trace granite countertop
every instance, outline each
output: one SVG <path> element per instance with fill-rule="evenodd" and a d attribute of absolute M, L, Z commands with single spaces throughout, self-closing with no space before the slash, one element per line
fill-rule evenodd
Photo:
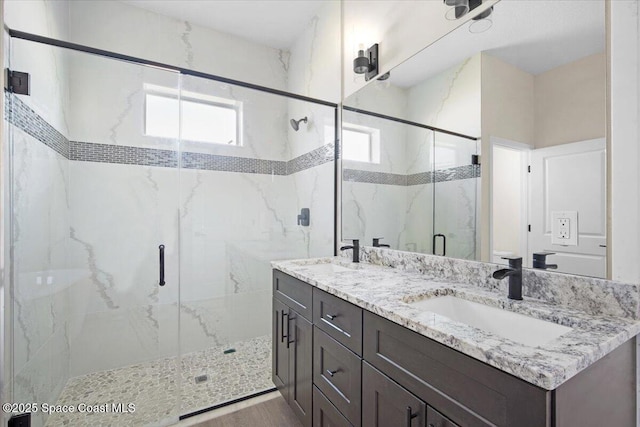
<path fill-rule="evenodd" d="M 364 263 L 355 264 L 341 257 L 271 262 L 273 267 L 283 272 L 445 345 L 544 389 L 553 390 L 640 332 L 640 321 L 621 317 L 591 315 L 581 311 L 525 297 L 523 301 L 509 300 L 503 292 L 434 277 L 424 274 Z M 444 317 L 412 307 L 409 303 L 416 300 L 442 295 L 451 295 L 570 327 L 572 330 L 541 346 L 531 347 Z M 321 272 L 308 266 L 329 263 L 347 267 L 343 272 Z"/>

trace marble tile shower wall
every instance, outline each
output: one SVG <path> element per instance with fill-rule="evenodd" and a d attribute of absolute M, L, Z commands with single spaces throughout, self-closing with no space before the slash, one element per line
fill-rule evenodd
<path fill-rule="evenodd" d="M 71 354 L 71 376 L 177 354 L 175 329 L 177 290 L 158 294 L 156 279 L 155 250 L 142 245 L 153 242 L 167 244 L 168 255 L 175 254 L 177 245 L 177 223 L 173 216 L 153 216 L 153 212 L 171 212 L 178 197 L 176 155 L 174 151 L 112 145 L 71 142 L 69 159 L 70 176 L 65 179 L 73 183 L 71 195 L 71 239 L 73 244 L 69 251 L 69 260 L 87 260 L 71 265 L 79 271 L 86 271 L 73 286 L 79 301 L 85 302 L 74 318 L 76 327 Z M 230 260 L 233 252 L 225 250 L 230 242 L 245 242 L 250 246 L 265 239 L 270 242 L 278 241 L 290 250 L 281 257 L 325 255 L 332 244 L 331 234 L 323 233 L 323 240 L 316 242 L 294 225 L 295 212 L 290 199 L 297 175 L 313 172 L 315 185 L 307 203 L 314 209 L 314 198 L 331 201 L 333 186 L 318 184 L 332 182 L 334 146 L 321 138 L 318 148 L 288 161 L 278 161 L 285 169 L 276 175 L 264 170 L 262 176 L 228 175 L 225 171 L 248 172 L 257 175 L 262 171 L 243 169 L 259 159 L 237 158 L 232 168 L 192 164 L 181 173 L 182 202 L 181 217 L 183 273 L 180 278 L 182 285 L 182 351 L 191 351 L 266 334 L 264 318 L 255 314 L 264 311 L 270 296 L 269 275 L 258 275 L 246 270 L 268 265 L 274 251 L 265 250 L 260 264 Z M 106 347 L 94 337 L 111 337 L 125 344 L 126 352 L 120 347 Z M 315 221 L 327 229 L 332 222 L 332 215 L 319 215 Z M 19 128 L 31 129 L 25 123 L 41 124 L 42 117 L 14 123 Z M 322 122 L 331 123 L 333 109 L 326 109 L 324 117 L 317 113 Z M 196 153 L 183 153 L 183 162 L 186 155 L 202 156 L 219 159 L 223 156 Z M 177 275 L 169 273 L 168 283 L 177 283 Z M 329 139 L 335 130 L 331 124 Z M 47 143 L 37 144 L 47 150 Z M 242 276 L 253 276 L 245 282 Z"/>
<path fill-rule="evenodd" d="M 13 129 L 13 160 L 14 170 L 12 218 L 14 262 L 13 267 L 13 288 L 12 327 L 13 346 L 11 355 L 13 364 L 13 376 L 8 382 L 12 384 L 13 394 L 8 394 L 14 402 L 46 402 L 55 401 L 69 377 L 70 337 L 73 333 L 72 319 L 77 309 L 71 289 L 72 284 L 82 273 L 68 268 L 67 256 L 70 220 L 69 215 L 68 185 L 69 173 L 67 159 L 20 129 Z M 34 425 L 43 425 L 45 418 L 44 414 L 35 414 Z"/>
<path fill-rule="evenodd" d="M 31 97 L 22 97 L 23 103 L 5 102 L 5 129 L 11 129 L 7 122 L 13 117 L 31 132 L 14 127 L 11 133 L 12 151 L 5 148 L 11 156 L 12 167 L 10 184 L 12 200 L 10 225 L 12 234 L 11 248 L 13 252 L 12 280 L 10 293 L 5 294 L 5 301 L 14 301 L 5 311 L 5 323 L 10 329 L 5 329 L 5 387 L 2 392 L 7 401 L 22 402 L 55 402 L 69 377 L 70 337 L 73 333 L 72 319 L 75 308 L 70 290 L 72 284 L 81 273 L 70 269 L 67 260 L 69 217 L 69 173 L 65 149 L 65 141 L 68 134 L 68 86 L 65 78 L 68 64 L 64 53 L 44 45 L 28 46 L 28 42 L 5 39 L 5 63 L 20 71 L 38 70 L 42 77 L 32 86 Z M 62 2 L 13 2 L 4 5 L 5 24 L 12 28 L 24 28 L 33 32 L 44 30 L 45 35 L 58 38 L 66 38 L 68 25 L 66 9 Z M 42 426 L 46 419 L 46 414 L 38 413 L 32 417 L 32 426 Z M 33 117 L 33 112 L 43 119 L 28 123 L 21 121 Z"/>
<path fill-rule="evenodd" d="M 379 163 L 368 163 L 343 160 L 343 178 L 342 191 L 342 229 L 344 238 L 360 238 L 364 244 L 371 244 L 373 237 L 384 237 L 384 242 L 395 248 L 405 248 L 412 239 L 406 234 L 405 219 L 409 207 L 406 197 L 406 185 L 388 185 L 389 182 L 406 182 L 406 153 L 407 125 L 351 112 L 343 111 L 343 123 L 378 129 L 380 138 L 380 154 Z M 396 97 L 385 97 L 385 105 L 390 115 L 403 116 L 405 106 L 402 100 L 404 95 L 401 91 Z M 362 177 L 385 177 L 385 180 L 374 180 L 370 183 L 349 180 L 354 175 Z M 386 91 L 376 91 L 375 95 L 383 95 Z M 360 100 L 366 104 L 369 98 Z"/>

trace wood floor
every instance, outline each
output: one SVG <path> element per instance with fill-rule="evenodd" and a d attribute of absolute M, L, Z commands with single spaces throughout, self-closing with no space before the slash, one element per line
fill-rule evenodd
<path fill-rule="evenodd" d="M 269 400 L 211 420 L 198 424 L 193 427 L 254 427 L 258 426 L 263 427 L 303 427 L 297 419 L 292 411 L 282 397 L 279 396 Z"/>

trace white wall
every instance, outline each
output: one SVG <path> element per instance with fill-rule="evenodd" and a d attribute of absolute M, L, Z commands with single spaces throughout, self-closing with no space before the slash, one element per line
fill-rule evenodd
<path fill-rule="evenodd" d="M 556 145 L 605 137 L 606 128 L 606 54 L 602 52 L 588 56 L 534 76 L 535 94 L 535 116 L 534 121 L 535 143 L 536 149 Z"/>

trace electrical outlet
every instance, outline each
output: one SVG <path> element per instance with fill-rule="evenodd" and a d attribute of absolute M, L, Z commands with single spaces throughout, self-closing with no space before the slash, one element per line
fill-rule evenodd
<path fill-rule="evenodd" d="M 558 230 L 557 237 L 561 239 L 566 239 L 566 240 L 570 239 L 570 219 L 568 218 L 559 218 L 557 219 L 558 223 Z"/>
<path fill-rule="evenodd" d="M 577 211 L 553 211 L 551 214 L 551 243 L 553 244 L 565 246 L 576 246 L 578 243 L 578 224 Z"/>

